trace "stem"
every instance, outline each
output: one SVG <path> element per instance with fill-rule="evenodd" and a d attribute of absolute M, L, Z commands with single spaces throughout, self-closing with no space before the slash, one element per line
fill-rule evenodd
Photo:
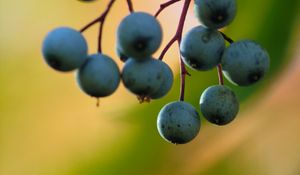
<path fill-rule="evenodd" d="M 179 47 L 180 45 L 182 35 L 183 27 L 184 29 L 184 24 L 186 16 L 191 0 L 185 0 L 183 8 L 181 14 L 179 22 L 176 33 L 175 34 L 165 47 L 159 57 L 159 60 L 162 60 L 164 56 L 169 49 L 175 41 L 178 41 L 179 43 Z"/>
<path fill-rule="evenodd" d="M 157 17 L 164 9 L 173 4 L 179 1 L 182 1 L 180 0 L 169 0 L 169 1 L 164 3 L 160 5 L 160 9 L 156 12 L 154 16 Z"/>
<path fill-rule="evenodd" d="M 131 0 L 127 0 L 127 2 L 130 13 L 133 13 L 134 12 L 133 5 Z"/>
<path fill-rule="evenodd" d="M 82 33 L 92 26 L 100 21 L 101 17 L 101 16 L 97 18 L 92 21 L 85 26 L 81 29 L 80 28 L 79 32 Z"/>
<path fill-rule="evenodd" d="M 95 24 L 99 22 L 100 24 L 99 30 L 98 43 L 98 52 L 101 53 L 102 51 L 101 43 L 102 41 L 102 36 L 104 24 L 106 17 L 111 9 L 113 4 L 114 4 L 115 0 L 110 0 L 110 1 L 106 9 L 101 15 L 101 16 L 95 19 L 89 23 L 81 29 L 79 30 L 81 33 L 85 31 Z M 130 1 L 131 4 L 131 1 L 129 0 L 127 1 Z"/>
<path fill-rule="evenodd" d="M 219 81 L 219 85 L 224 85 L 224 83 L 222 71 L 222 66 L 220 63 L 217 67 Z"/>
<path fill-rule="evenodd" d="M 171 46 L 177 41 L 178 43 L 179 49 L 180 47 L 180 46 L 182 35 L 183 27 L 184 29 L 184 24 L 189 7 L 191 0 L 185 0 L 182 10 L 178 25 L 177 30 L 175 34 L 165 47 L 159 57 L 159 60 L 162 60 L 164 56 Z M 184 101 L 185 85 L 185 79 L 186 75 L 190 75 L 187 71 L 185 67 L 184 63 L 181 57 L 180 53 L 179 52 L 180 64 L 180 75 L 181 79 L 180 94 L 180 101 Z M 162 4 L 160 8 L 156 14 L 156 16 L 165 8 L 174 3 L 180 0 L 172 0 L 163 4 Z"/>
<path fill-rule="evenodd" d="M 104 21 L 100 23 L 99 31 L 98 40 L 98 53 L 102 53 L 102 43 L 101 45 L 102 39 L 102 35 L 103 31 Z"/>
<path fill-rule="evenodd" d="M 225 40 L 231 44 L 234 43 L 234 40 L 233 40 L 225 34 L 223 32 L 219 31 Z"/>
<path fill-rule="evenodd" d="M 185 81 L 186 75 L 190 75 L 187 71 L 184 63 L 181 56 L 179 57 L 180 61 L 180 79 L 181 83 L 180 90 L 180 101 L 184 101 L 185 93 Z"/>

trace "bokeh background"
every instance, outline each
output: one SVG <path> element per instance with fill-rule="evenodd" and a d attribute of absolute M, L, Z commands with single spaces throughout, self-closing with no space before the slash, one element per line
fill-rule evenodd
<path fill-rule="evenodd" d="M 20 0 L 8 1 L 0 0 L 0 175 L 137 175 L 141 174 L 158 175 L 172 174 L 181 175 L 300 175 L 300 4 L 300 0 L 238 0 L 238 14 L 235 21 L 223 31 L 235 40 L 247 38 L 255 39 L 268 50 L 271 57 L 271 68 L 266 78 L 254 86 L 243 88 L 230 85 L 236 92 L 241 102 L 241 110 L 235 121 L 229 125 L 220 127 L 209 124 L 202 118 L 202 127 L 198 137 L 189 144 L 176 146 L 166 142 L 159 136 L 156 127 L 156 117 L 161 107 L 166 103 L 177 100 L 179 95 L 178 66 L 178 49 L 175 44 L 167 54 L 165 60 L 172 68 L 177 78 L 171 92 L 161 100 L 153 101 L 149 104 L 138 104 L 135 96 L 131 94 L 121 85 L 115 94 L 101 100 L 99 109 L 95 106 L 96 101 L 82 93 L 77 86 L 73 73 L 59 73 L 46 66 L 41 55 L 41 44 L 47 32 L 58 26 L 70 26 L 78 29 L 99 15 L 105 8 L 108 0 L 100 0 L 93 3 L 81 3 L 76 0 L 60 1 Z M 117 0 L 106 22 L 104 32 L 103 49 L 105 53 L 115 58 L 121 68 L 122 64 L 115 56 L 115 32 L 119 22 L 128 12 L 125 0 Z M 218 82 L 216 70 L 205 72 L 189 71 L 193 75 L 187 78 L 186 100 L 197 107 L 200 94 L 205 88 Z M 159 18 L 164 29 L 164 46 L 175 32 L 182 3 L 180 2 L 162 13 Z M 144 1 L 140 0 L 133 0 L 135 9 L 139 11 L 145 11 L 154 14 L 162 0 Z M 98 26 L 84 33 L 89 43 L 89 53 L 94 53 L 96 49 Z M 195 18 L 191 7 L 186 22 L 185 31 L 199 24 Z M 155 55 L 159 55 L 161 49 Z"/>

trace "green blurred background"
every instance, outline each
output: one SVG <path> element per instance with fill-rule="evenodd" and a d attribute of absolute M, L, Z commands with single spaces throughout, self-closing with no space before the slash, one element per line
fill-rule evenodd
<path fill-rule="evenodd" d="M 202 118 L 202 127 L 198 137 L 189 144 L 175 146 L 164 141 L 159 135 L 156 128 L 156 116 L 163 105 L 177 99 L 179 95 L 178 66 L 178 48 L 174 45 L 164 58 L 172 68 L 177 77 L 171 92 L 161 100 L 153 101 L 149 104 L 138 104 L 135 96 L 131 94 L 121 85 L 115 94 L 108 98 L 101 99 L 100 109 L 95 107 L 96 101 L 82 93 L 76 85 L 73 73 L 65 74 L 53 71 L 43 62 L 40 50 L 42 41 L 47 32 L 58 26 L 71 26 L 78 29 L 99 15 L 105 8 L 108 0 L 85 4 L 74 0 L 63 1 L 59 0 L 44 1 L 36 0 L 22 0 L 8 1 L 0 0 L 0 175 L 137 175 L 141 174 L 158 175 L 170 174 L 187 175 L 300 175 L 300 9 L 300 0 L 238 0 L 238 13 L 235 21 L 223 31 L 236 40 L 247 38 L 255 39 L 268 50 L 271 57 L 271 70 L 265 79 L 254 86 L 245 88 L 231 86 L 236 91 L 241 103 L 241 111 L 235 121 L 228 126 L 220 127 L 209 124 Z M 109 15 L 105 25 L 103 47 L 105 53 L 116 58 L 115 49 L 115 32 L 119 22 L 128 12 L 125 0 L 118 0 Z M 192 76 L 187 78 L 186 100 L 197 107 L 200 94 L 206 87 L 218 83 L 216 70 L 205 72 L 195 72 L 190 70 Z M 165 10 L 159 18 L 164 28 L 164 46 L 175 32 L 182 2 Z M 146 11 L 153 14 L 158 8 L 162 1 L 158 0 L 145 1 L 133 0 L 135 9 L 139 11 Z M 84 34 L 89 43 L 89 52 L 94 53 L 96 49 L 98 27 L 94 27 Z M 185 31 L 198 24 L 191 7 L 186 22 Z M 117 61 L 121 68 L 123 63 Z M 159 56 L 160 50 L 154 56 Z"/>

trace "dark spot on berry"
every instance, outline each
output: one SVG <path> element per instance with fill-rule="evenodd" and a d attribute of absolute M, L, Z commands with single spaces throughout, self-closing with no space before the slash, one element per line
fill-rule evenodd
<path fill-rule="evenodd" d="M 162 125 L 162 129 L 166 128 L 165 127 L 165 125 Z"/>
<path fill-rule="evenodd" d="M 247 78 L 250 83 L 254 83 L 261 79 L 261 78 L 263 75 L 262 71 L 258 70 L 254 71 L 249 73 Z"/>
<path fill-rule="evenodd" d="M 175 135 L 171 136 L 170 136 L 167 138 L 171 143 L 176 144 L 181 144 L 186 143 L 186 140 L 178 136 L 173 136 Z"/>
<path fill-rule="evenodd" d="M 177 127 L 181 127 L 181 125 L 179 124 L 177 124 Z"/>
<path fill-rule="evenodd" d="M 192 68 L 197 69 L 201 69 L 203 66 L 203 64 L 193 57 L 188 57 L 190 58 L 186 59 L 187 62 Z"/>
<path fill-rule="evenodd" d="M 135 85 L 136 80 L 134 79 L 129 78 L 128 80 L 127 78 L 126 85 L 126 86 L 131 87 Z"/>
<path fill-rule="evenodd" d="M 211 21 L 217 24 L 220 23 L 221 23 L 227 20 L 228 16 L 228 14 L 226 8 L 221 8 L 223 9 L 218 9 L 214 11 L 213 12 L 211 16 L 210 17 Z"/>
<path fill-rule="evenodd" d="M 210 41 L 211 37 L 211 33 L 209 32 L 205 33 L 201 38 L 202 42 L 204 43 L 208 43 Z"/>
<path fill-rule="evenodd" d="M 168 126 L 168 130 L 172 129 L 170 128 L 172 127 Z"/>
<path fill-rule="evenodd" d="M 151 39 L 151 37 L 141 37 L 137 38 L 133 43 L 133 46 L 136 51 L 143 51 L 147 48 L 149 43 Z"/>
<path fill-rule="evenodd" d="M 160 80 L 161 79 L 161 75 L 159 73 L 156 77 L 157 80 Z"/>
<path fill-rule="evenodd" d="M 61 66 L 61 62 L 57 60 L 59 60 L 59 58 L 58 58 L 54 55 L 48 55 L 47 58 L 48 58 L 47 61 L 51 67 L 55 68 L 56 69 L 60 70 Z"/>
<path fill-rule="evenodd" d="M 122 53 L 120 53 L 120 60 L 123 62 L 125 62 L 130 58 L 128 57 Z"/>

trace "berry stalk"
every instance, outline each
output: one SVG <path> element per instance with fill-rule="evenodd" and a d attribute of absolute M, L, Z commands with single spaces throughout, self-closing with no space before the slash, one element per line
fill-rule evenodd
<path fill-rule="evenodd" d="M 178 43 L 179 49 L 182 36 L 182 32 L 183 30 L 186 17 L 191 0 L 185 0 L 180 17 L 179 22 L 176 33 L 175 34 L 171 40 L 168 43 L 163 50 L 160 56 L 159 55 L 159 60 L 162 60 L 164 56 L 169 49 L 173 44 L 176 40 Z M 184 101 L 185 85 L 185 77 L 186 75 L 190 75 L 187 71 L 181 56 L 179 57 L 180 61 L 180 75 L 181 79 L 180 94 L 180 101 Z M 174 3 L 178 1 L 174 0 L 172 0 L 163 4 L 162 4 L 160 8 L 156 14 L 156 16 L 165 8 Z"/>
<path fill-rule="evenodd" d="M 222 35 L 225 40 L 231 44 L 235 42 L 229 37 L 225 34 L 223 32 L 219 31 L 221 35 Z"/>
<path fill-rule="evenodd" d="M 173 4 L 182 0 L 171 0 L 169 1 L 164 3 L 160 5 L 160 9 L 156 12 L 154 16 L 157 17 L 164 9 Z"/>
<path fill-rule="evenodd" d="M 98 52 L 101 53 L 102 51 L 102 43 L 101 45 L 102 40 L 102 36 L 104 24 L 106 17 L 111 9 L 113 4 L 114 4 L 115 0 L 110 0 L 109 4 L 108 4 L 106 9 L 101 15 L 101 16 L 95 19 L 89 23 L 81 29 L 79 31 L 82 33 L 88 29 L 95 24 L 99 22 L 100 23 L 98 39 Z M 127 2 L 129 10 L 131 13 L 134 12 L 133 5 L 131 0 L 127 0 Z"/>
<path fill-rule="evenodd" d="M 130 13 L 134 12 L 133 5 L 131 0 L 127 0 L 128 8 L 130 12 Z"/>
<path fill-rule="evenodd" d="M 220 85 L 224 85 L 224 81 L 222 71 L 222 66 L 220 63 L 217 67 L 218 74 L 219 82 Z"/>

